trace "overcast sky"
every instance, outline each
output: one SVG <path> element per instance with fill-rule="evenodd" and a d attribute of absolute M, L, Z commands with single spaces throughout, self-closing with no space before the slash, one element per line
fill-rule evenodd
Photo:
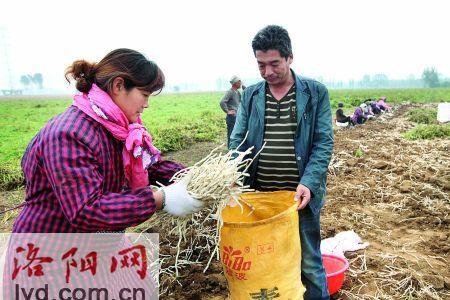
<path fill-rule="evenodd" d="M 82 58 L 97 62 L 112 49 L 126 47 L 141 51 L 149 58 L 157 62 L 165 73 L 168 83 L 196 82 L 200 84 L 214 83 L 218 77 L 228 78 L 235 74 L 244 78 L 259 77 L 257 66 L 251 48 L 251 40 L 258 30 L 269 24 L 280 24 L 288 30 L 292 40 L 294 55 L 293 70 L 311 77 L 321 77 L 327 80 L 360 80 L 364 74 L 385 73 L 391 78 L 405 78 L 411 74 L 419 77 L 426 66 L 434 66 L 442 75 L 450 76 L 449 1 L 442 0 L 412 1 L 386 0 L 368 1 L 362 0 L 268 1 L 264 0 L 190 1 L 167 0 L 155 1 L 99 1 L 1 0 L 0 5 L 1 16 L 0 22 L 5 38 L 0 37 L 0 87 L 4 86 L 5 76 L 5 49 L 13 76 L 18 78 L 23 74 L 42 72 L 47 86 L 64 89 L 63 71 L 73 60 Z"/>

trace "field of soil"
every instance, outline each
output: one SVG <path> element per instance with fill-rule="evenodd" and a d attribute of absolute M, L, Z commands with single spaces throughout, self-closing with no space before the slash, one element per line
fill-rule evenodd
<path fill-rule="evenodd" d="M 425 105 L 399 105 L 394 112 L 352 129 L 340 129 L 335 131 L 335 144 L 334 153 L 329 169 L 327 202 L 322 212 L 322 238 L 331 237 L 342 231 L 353 230 L 365 241 L 371 244 L 364 250 L 346 253 L 350 266 L 343 288 L 333 299 L 450 299 L 450 270 L 449 266 L 450 240 L 450 140 L 444 139 L 410 141 L 403 138 L 401 134 L 415 125 L 404 116 L 408 109 Z M 165 288 L 161 299 L 227 299 L 227 286 L 220 264 L 216 262 L 203 274 L 203 268 L 210 256 L 192 252 L 192 257 L 198 259 L 199 265 L 182 267 L 177 281 L 170 283 L 174 270 L 169 268 L 161 277 L 161 283 Z M 210 143 L 168 156 L 190 164 L 208 153 L 215 145 Z M 176 245 L 177 239 L 164 227 L 154 231 L 161 232 L 161 255 L 168 258 L 167 267 L 176 252 L 171 246 Z"/>
<path fill-rule="evenodd" d="M 394 112 L 351 129 L 336 129 L 334 154 L 329 169 L 327 202 L 322 211 L 322 238 L 327 238 L 345 230 L 353 230 L 366 242 L 370 243 L 367 249 L 345 254 L 350 262 L 350 267 L 342 290 L 332 298 L 341 299 L 450 299 L 450 163 L 450 139 L 441 139 L 409 141 L 401 134 L 416 125 L 407 120 L 406 113 L 411 108 L 436 105 L 410 104 L 397 106 Z M 177 299 L 227 299 L 227 284 L 220 264 L 215 259 L 204 274 L 203 270 L 210 257 L 208 253 L 212 245 L 202 244 L 202 238 L 188 235 L 189 242 L 195 240 L 200 246 L 195 251 L 183 254 L 198 264 L 186 264 L 184 260 L 179 261 L 179 276 L 175 278 L 174 262 L 178 237 L 169 231 L 174 227 L 166 223 L 149 228 L 147 222 L 131 230 L 159 232 L 161 245 L 160 251 L 163 267 L 160 279 L 162 300 Z M 187 149 L 166 154 L 166 158 L 182 162 L 189 166 L 206 156 L 219 143 L 204 142 L 195 144 Z M 0 209 L 6 209 L 14 203 L 21 203 L 23 196 L 23 187 L 0 193 Z M 0 224 L 2 231 L 8 232 L 16 215 L 16 211 L 4 215 Z"/>

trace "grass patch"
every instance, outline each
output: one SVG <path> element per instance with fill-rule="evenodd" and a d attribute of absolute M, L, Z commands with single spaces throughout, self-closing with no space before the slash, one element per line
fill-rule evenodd
<path fill-rule="evenodd" d="M 6 164 L 4 165 L 0 165 L 0 191 L 9 190 L 11 190 L 23 185 L 23 180 L 24 180 L 22 172 L 19 166 L 17 165 Z"/>
<path fill-rule="evenodd" d="M 0 193 L 0 211 L 3 211 L 7 209 L 15 207 L 22 203 L 24 199 L 24 189 L 14 189 L 16 190 L 8 191 Z M 15 219 L 19 213 L 21 209 L 20 208 L 14 210 L 8 211 L 0 215 L 0 232 L 11 232 L 13 223 Z"/>
<path fill-rule="evenodd" d="M 354 155 L 356 158 L 359 158 L 363 156 L 363 151 L 359 148 L 355 150 Z"/>
<path fill-rule="evenodd" d="M 419 108 L 415 109 L 412 109 L 408 111 L 407 116 L 409 121 L 422 124 L 437 124 L 437 110 L 435 109 L 426 109 Z"/>
<path fill-rule="evenodd" d="M 153 135 L 155 143 L 155 146 L 163 152 L 181 150 L 194 143 L 194 142 L 211 141 L 215 141 L 224 130 L 225 126 L 224 118 L 216 116 L 214 117 L 202 117 L 191 123 L 177 123 L 174 125 L 169 125 L 161 128 L 157 128 L 153 131 Z"/>
<path fill-rule="evenodd" d="M 423 139 L 446 138 L 450 138 L 450 124 L 421 124 L 413 129 L 403 134 L 406 139 L 413 140 Z"/>

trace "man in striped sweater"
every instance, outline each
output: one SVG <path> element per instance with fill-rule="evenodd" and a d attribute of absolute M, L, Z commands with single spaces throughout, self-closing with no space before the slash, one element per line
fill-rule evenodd
<path fill-rule="evenodd" d="M 301 266 L 302 272 L 302 281 L 306 288 L 304 299 L 329 299 L 326 277 L 321 258 L 320 245 L 320 210 L 324 203 L 327 169 L 332 154 L 333 144 L 332 118 L 328 93 L 325 86 L 313 80 L 297 76 L 290 68 L 293 58 L 290 39 L 287 31 L 280 26 L 270 25 L 259 31 L 253 40 L 252 46 L 263 81 L 245 89 L 237 115 L 236 123 L 230 139 L 230 149 L 236 149 L 242 142 L 241 151 L 254 146 L 253 156 L 260 151 L 264 142 L 264 148 L 249 169 L 249 177 L 247 183 L 253 188 L 264 191 L 285 190 L 297 191 L 294 200 L 298 202 L 302 256 Z"/>

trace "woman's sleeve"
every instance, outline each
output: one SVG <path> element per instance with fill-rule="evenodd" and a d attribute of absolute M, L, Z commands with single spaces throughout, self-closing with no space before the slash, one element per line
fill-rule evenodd
<path fill-rule="evenodd" d="M 168 185 L 172 182 L 170 180 L 175 173 L 185 168 L 182 164 L 167 160 L 163 160 L 157 163 L 156 163 L 150 167 L 148 171 L 149 179 L 149 183 L 153 185 L 158 185 L 157 182 L 158 182 L 164 185 Z"/>

